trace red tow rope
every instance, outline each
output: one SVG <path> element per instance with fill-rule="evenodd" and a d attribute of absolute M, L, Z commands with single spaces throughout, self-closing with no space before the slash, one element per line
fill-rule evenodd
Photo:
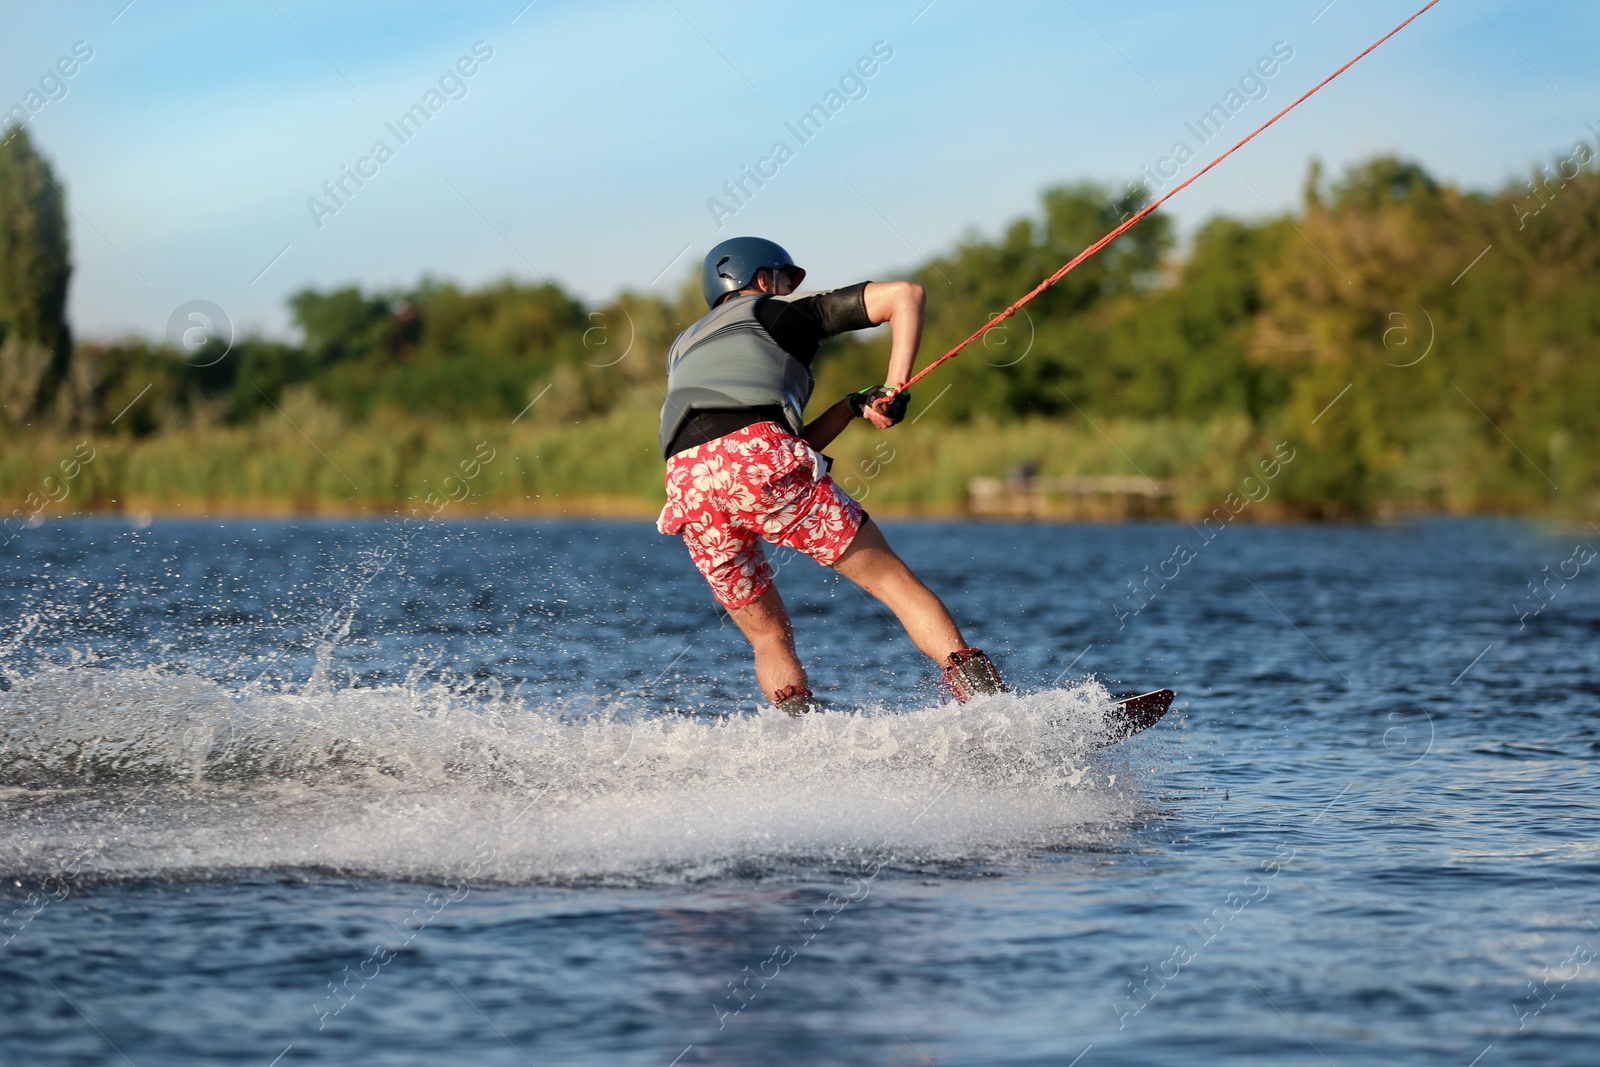
<path fill-rule="evenodd" d="M 1274 116 L 1195 174 L 1155 201 L 1145 207 L 1067 263 L 1028 293 L 899 387 L 874 403 L 874 407 L 883 406 L 895 395 L 904 391 L 960 352 L 988 331 L 1031 301 L 1184 189 L 1193 183 L 1351 67 L 1393 37 L 1440 1 L 1432 0 L 1425 6 Z"/>

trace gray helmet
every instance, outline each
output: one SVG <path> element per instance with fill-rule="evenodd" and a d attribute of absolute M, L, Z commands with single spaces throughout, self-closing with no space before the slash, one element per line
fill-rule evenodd
<path fill-rule="evenodd" d="M 750 286 L 761 269 L 787 272 L 794 287 L 798 287 L 806 272 L 797 266 L 787 251 L 772 241 L 754 237 L 737 237 L 719 243 L 707 255 L 702 266 L 702 287 L 707 304 L 714 309 L 724 297 Z"/>

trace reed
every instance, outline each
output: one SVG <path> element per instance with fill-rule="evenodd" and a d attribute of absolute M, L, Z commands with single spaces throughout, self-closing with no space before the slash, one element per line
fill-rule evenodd
<path fill-rule="evenodd" d="M 98 511 L 198 514 L 360 514 L 453 513 L 653 515 L 663 500 L 653 401 L 642 392 L 604 414 L 573 418 L 534 411 L 520 418 L 443 423 L 387 410 L 356 424 L 302 392 L 246 426 L 190 425 L 144 437 L 17 433 L 0 443 L 0 501 L 13 516 Z M 887 433 L 856 425 L 829 448 L 835 479 L 877 514 L 958 516 L 968 511 L 968 485 L 977 477 L 1004 479 L 1027 469 L 1041 478 L 1128 476 L 1177 485 L 1160 513 L 1186 518 L 1209 514 L 1271 457 L 1278 440 L 1236 415 L 1206 421 L 1087 419 L 907 423 Z M 1381 511 L 1534 511 L 1539 506 L 1507 494 L 1505 480 L 1473 445 L 1470 425 L 1438 425 L 1435 450 L 1405 455 L 1386 476 Z M 1253 517 L 1306 515 L 1290 491 L 1298 457 Z M 1315 446 L 1291 441 L 1299 457 Z M 1073 517 L 1058 507 L 1043 517 Z"/>

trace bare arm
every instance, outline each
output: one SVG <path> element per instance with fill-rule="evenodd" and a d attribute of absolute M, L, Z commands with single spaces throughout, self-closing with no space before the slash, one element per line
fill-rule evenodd
<path fill-rule="evenodd" d="M 855 418 L 847 400 L 840 400 L 805 427 L 802 436 L 806 443 L 819 452 L 828 446 Z"/>
<path fill-rule="evenodd" d="M 891 332 L 891 353 L 884 385 L 897 389 L 910 377 L 920 344 L 925 308 L 925 290 L 920 284 L 906 281 L 868 283 L 864 292 L 865 307 L 869 318 L 874 325 L 889 323 Z M 891 424 L 888 417 L 869 406 L 863 414 L 879 428 L 886 428 Z"/>
<path fill-rule="evenodd" d="M 922 286 L 908 281 L 868 283 L 863 294 L 867 316 L 874 326 L 888 322 L 891 330 L 891 355 L 885 384 L 893 388 L 901 385 L 910 375 L 920 343 L 924 312 L 925 294 Z M 820 451 L 838 437 L 856 417 L 847 400 L 840 400 L 806 426 L 801 437 L 813 448 Z M 887 428 L 893 424 L 887 416 L 869 406 L 862 414 L 880 428 Z"/>

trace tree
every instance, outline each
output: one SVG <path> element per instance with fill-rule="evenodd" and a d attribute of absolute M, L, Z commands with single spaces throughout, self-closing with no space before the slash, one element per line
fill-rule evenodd
<path fill-rule="evenodd" d="M 18 128 L 0 144 L 0 414 L 14 424 L 24 423 L 44 408 L 67 373 L 73 349 L 70 332 L 65 316 L 67 288 L 71 270 L 63 196 L 48 164 L 35 151 L 25 130 Z"/>

